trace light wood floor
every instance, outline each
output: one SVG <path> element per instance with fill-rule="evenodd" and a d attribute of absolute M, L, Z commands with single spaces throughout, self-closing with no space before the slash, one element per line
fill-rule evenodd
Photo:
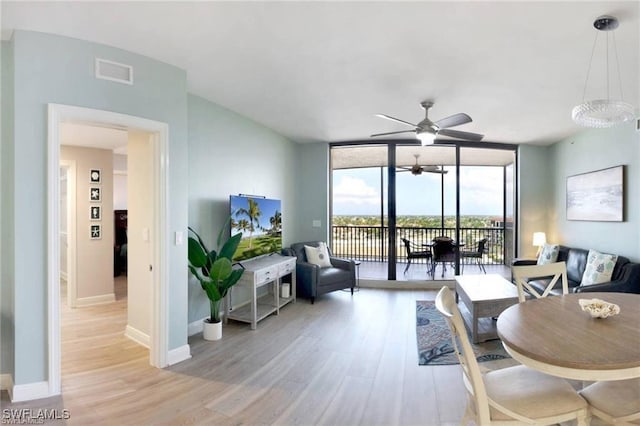
<path fill-rule="evenodd" d="M 126 320 L 126 287 L 118 280 L 117 301 L 112 304 L 71 310 L 63 306 L 62 334 L 63 366 L 63 396 L 24 403 L 9 404 L 6 392 L 2 393 L 2 408 L 67 408 L 70 414 L 69 424 L 116 424 L 121 425 L 168 424 L 263 425 L 458 425 L 466 404 L 459 366 L 418 366 L 415 330 L 415 300 L 433 300 L 437 292 L 370 289 L 362 288 L 352 296 L 347 292 L 338 291 L 318 298 L 313 306 L 306 299 L 286 306 L 278 316 L 272 316 L 260 322 L 257 330 L 251 331 L 247 324 L 229 322 L 224 328 L 224 338 L 217 342 L 204 342 L 199 334 L 189 338 L 193 358 L 163 370 L 148 366 L 148 351 L 123 336 Z M 506 360 L 492 367 L 511 365 L 512 360 Z"/>

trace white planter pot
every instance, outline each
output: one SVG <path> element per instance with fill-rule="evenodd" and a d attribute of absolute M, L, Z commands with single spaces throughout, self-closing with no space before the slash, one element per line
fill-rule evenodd
<path fill-rule="evenodd" d="M 220 340 L 222 337 L 222 322 L 211 323 L 206 318 L 203 322 L 203 337 L 205 340 L 212 341 Z"/>

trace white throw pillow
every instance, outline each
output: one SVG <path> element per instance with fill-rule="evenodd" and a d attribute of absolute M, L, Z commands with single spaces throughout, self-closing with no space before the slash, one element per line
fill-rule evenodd
<path fill-rule="evenodd" d="M 326 243 L 320 242 L 318 247 L 304 246 L 308 262 L 319 266 L 320 267 L 331 267 L 332 265 L 330 262 L 328 250 Z"/>
<path fill-rule="evenodd" d="M 617 259 L 618 255 L 604 254 L 593 250 L 589 250 L 586 266 L 581 281 L 581 285 L 588 285 L 602 283 L 610 281 Z"/>
<path fill-rule="evenodd" d="M 540 265 L 548 264 L 557 262 L 559 251 L 559 245 L 545 244 L 537 260 L 537 264 Z"/>

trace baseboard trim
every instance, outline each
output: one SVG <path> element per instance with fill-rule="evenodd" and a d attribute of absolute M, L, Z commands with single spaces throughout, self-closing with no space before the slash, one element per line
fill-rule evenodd
<path fill-rule="evenodd" d="M 44 381 L 42 382 L 38 382 L 21 385 L 13 385 L 12 389 L 13 390 L 9 392 L 12 402 L 30 401 L 31 400 L 46 398 L 52 396 L 49 392 L 49 386 L 48 382 Z"/>
<path fill-rule="evenodd" d="M 125 336 L 128 338 L 145 347 L 148 348 L 150 347 L 150 336 L 135 328 L 127 324 L 125 331 Z"/>
<path fill-rule="evenodd" d="M 188 336 L 192 336 L 199 333 L 202 333 L 203 329 L 203 322 L 206 318 L 210 318 L 207 316 L 195 321 L 188 324 Z"/>
<path fill-rule="evenodd" d="M 190 350 L 190 346 L 187 344 L 180 347 L 173 349 L 168 352 L 167 362 L 169 366 L 173 365 L 191 358 Z"/>
<path fill-rule="evenodd" d="M 107 294 L 82 298 L 77 298 L 75 301 L 75 307 L 81 307 L 99 304 L 113 303 L 116 300 L 114 292 L 109 294 Z"/>
<path fill-rule="evenodd" d="M 446 286 L 452 289 L 455 288 L 455 280 L 423 281 L 400 281 L 378 280 L 359 279 L 359 287 L 364 288 L 392 289 L 415 290 L 438 290 L 444 286 Z"/>

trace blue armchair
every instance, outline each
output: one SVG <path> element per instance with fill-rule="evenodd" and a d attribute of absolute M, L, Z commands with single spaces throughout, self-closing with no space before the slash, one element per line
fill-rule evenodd
<path fill-rule="evenodd" d="M 352 295 L 356 284 L 356 269 L 354 261 L 335 257 L 330 254 L 331 267 L 322 267 L 308 262 L 304 245 L 318 247 L 319 241 L 293 243 L 290 248 L 286 248 L 282 250 L 283 255 L 296 256 L 297 258 L 296 270 L 297 294 L 302 297 L 310 298 L 311 303 L 313 304 L 317 296 L 337 290 L 350 288 Z"/>

